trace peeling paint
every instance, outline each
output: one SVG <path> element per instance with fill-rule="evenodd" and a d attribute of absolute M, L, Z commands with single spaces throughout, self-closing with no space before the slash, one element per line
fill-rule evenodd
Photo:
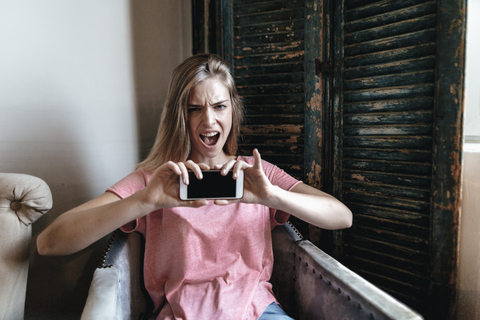
<path fill-rule="evenodd" d="M 353 174 L 352 173 L 351 178 L 359 181 L 364 181 L 362 182 L 366 181 L 365 177 L 359 174 Z"/>
<path fill-rule="evenodd" d="M 288 52 L 285 56 L 286 59 L 289 59 L 297 57 L 303 57 L 304 55 L 304 51 L 297 51 L 295 52 Z"/>
<path fill-rule="evenodd" d="M 316 133 L 317 139 L 319 143 L 320 144 L 316 147 L 322 147 L 323 139 L 323 132 L 321 123 L 321 119 L 316 119 L 316 123 L 317 123 L 315 131 Z"/>
<path fill-rule="evenodd" d="M 320 189 L 321 187 L 321 182 L 322 168 L 320 164 L 316 163 L 316 161 L 313 161 L 309 167 L 309 172 L 307 173 L 306 180 L 308 184 L 312 186 Z"/>
<path fill-rule="evenodd" d="M 307 101 L 307 108 L 310 108 L 313 112 L 322 111 L 323 105 L 323 81 L 321 77 L 317 77 L 315 84 L 315 88 L 314 92 L 309 101 Z"/>
<path fill-rule="evenodd" d="M 458 93 L 457 92 L 456 84 L 451 84 L 450 87 L 450 93 L 454 94 Z"/>
<path fill-rule="evenodd" d="M 452 178 L 456 181 L 460 181 L 461 177 L 462 170 L 462 166 L 460 162 L 458 161 L 456 161 L 456 163 L 452 165 L 451 164 L 450 171 L 451 169 L 451 174 Z"/>

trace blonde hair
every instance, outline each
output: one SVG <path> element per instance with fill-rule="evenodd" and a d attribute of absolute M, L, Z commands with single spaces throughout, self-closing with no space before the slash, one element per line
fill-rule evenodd
<path fill-rule="evenodd" d="M 240 127 L 243 116 L 243 105 L 239 97 L 229 65 L 226 61 L 214 54 L 197 54 L 187 59 L 174 70 L 169 86 L 167 97 L 162 113 L 160 123 L 155 142 L 147 158 L 138 165 L 138 167 L 154 170 L 167 161 L 171 161 L 178 162 L 187 160 L 191 149 L 187 123 L 187 105 L 191 89 L 196 85 L 211 78 L 217 79 L 229 90 L 232 107 L 232 127 L 229 135 L 223 148 L 224 152 L 229 155 L 235 155 L 237 151 L 237 138 L 240 132 Z"/>

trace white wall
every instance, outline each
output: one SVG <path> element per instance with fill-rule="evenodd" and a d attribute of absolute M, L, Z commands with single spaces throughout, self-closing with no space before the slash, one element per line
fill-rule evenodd
<path fill-rule="evenodd" d="M 138 125 L 141 154 L 142 158 L 147 154 L 153 144 L 157 131 L 161 108 L 165 101 L 169 81 L 172 72 L 177 65 L 192 54 L 192 33 L 190 0 L 167 0 L 145 1 L 131 0 L 131 10 L 133 37 L 135 80 L 137 104 Z"/>
<path fill-rule="evenodd" d="M 468 0 L 466 48 L 466 61 L 467 65 L 466 72 L 466 81 L 465 88 L 466 92 L 465 99 L 465 112 L 464 131 L 467 141 L 473 141 L 480 144 L 480 89 L 480 59 L 478 59 L 478 53 L 480 49 L 480 37 L 478 37 L 480 30 L 480 19 L 478 19 L 480 12 L 480 0 Z"/>
<path fill-rule="evenodd" d="M 480 61 L 477 56 L 480 49 L 480 39 L 477 35 L 480 31 L 480 21 L 477 17 L 480 13 L 480 0 L 468 0 L 466 50 L 466 72 L 464 130 L 465 140 L 471 142 L 464 145 L 463 156 L 462 199 L 460 225 L 459 230 L 460 235 L 459 246 L 459 262 L 457 282 L 457 299 L 456 314 L 458 320 L 480 320 L 480 197 L 480 74 Z"/>
<path fill-rule="evenodd" d="M 0 0 L 0 171 L 28 173 L 43 178 L 53 191 L 54 207 L 49 213 L 34 224 L 33 239 L 61 213 L 102 193 L 108 187 L 134 169 L 137 162 L 148 150 L 155 136 L 158 119 L 166 94 L 167 85 L 173 68 L 191 53 L 190 0 L 139 1 L 131 0 Z M 93 270 L 99 261 L 105 240 L 76 254 L 66 257 L 51 258 L 38 256 L 33 245 L 32 250 L 27 297 L 26 319 L 66 319 L 71 315 L 78 317 L 84 302 Z"/>
<path fill-rule="evenodd" d="M 480 213 L 480 145 L 471 144 L 467 144 L 464 149 L 463 178 L 462 205 L 461 211 L 460 234 L 459 269 L 457 286 L 458 290 L 457 319 L 462 320 L 480 320 Z"/>

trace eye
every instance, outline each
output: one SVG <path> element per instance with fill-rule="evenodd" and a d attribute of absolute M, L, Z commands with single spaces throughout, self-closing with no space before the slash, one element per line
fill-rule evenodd
<path fill-rule="evenodd" d="M 221 109 L 219 110 L 224 109 L 228 107 L 225 105 L 218 105 L 217 104 L 216 109 Z"/>
<path fill-rule="evenodd" d="M 201 110 L 201 108 L 197 106 L 188 106 L 188 110 L 187 108 L 188 113 L 189 113 Z"/>

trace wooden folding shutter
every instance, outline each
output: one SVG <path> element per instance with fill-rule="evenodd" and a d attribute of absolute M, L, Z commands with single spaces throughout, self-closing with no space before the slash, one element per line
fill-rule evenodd
<path fill-rule="evenodd" d="M 253 148 L 258 147 L 264 159 L 276 164 L 294 176 L 303 179 L 304 117 L 304 0 L 285 1 L 233 0 L 225 2 L 231 6 L 229 11 L 233 24 L 228 30 L 234 34 L 226 33 L 227 41 L 234 39 L 230 48 L 226 48 L 225 55 L 231 62 L 238 90 L 245 105 L 245 116 L 239 150 L 241 154 L 251 154 Z"/>
<path fill-rule="evenodd" d="M 439 1 L 413 0 L 344 0 L 337 3 L 335 26 L 335 113 L 335 195 L 343 200 L 354 212 L 354 227 L 337 234 L 337 256 L 349 267 L 429 318 L 446 319 L 451 311 L 454 297 L 459 187 L 459 174 L 461 142 L 461 116 L 463 73 L 463 52 L 462 1 Z M 440 72 L 451 72 L 451 79 Z"/>
<path fill-rule="evenodd" d="M 321 98 L 321 90 L 315 75 L 315 59 L 321 55 L 322 47 L 318 44 L 322 31 L 322 17 L 316 12 L 322 8 L 315 5 L 315 0 L 276 0 L 272 1 L 250 0 L 221 0 L 221 28 L 223 35 L 220 51 L 231 64 L 238 90 L 245 105 L 245 115 L 239 147 L 239 154 L 251 154 L 253 148 L 258 148 L 264 159 L 277 165 L 296 178 L 307 181 L 312 185 L 320 187 L 321 144 L 321 127 L 309 126 L 311 122 L 321 123 L 321 117 L 316 109 L 319 105 L 311 106 L 309 101 Z M 310 148 L 311 162 L 317 164 L 306 167 L 305 148 Z M 305 224 L 298 226 L 304 234 L 308 233 L 308 226 Z M 306 12 L 312 12 L 311 18 L 305 19 Z M 306 43 L 315 44 L 307 47 Z"/>
<path fill-rule="evenodd" d="M 354 228 L 336 234 L 336 257 L 363 276 L 432 319 L 447 319 L 454 301 L 459 185 L 461 162 L 461 110 L 463 87 L 463 44 L 465 0 L 360 0 L 304 1 L 202 0 L 217 28 L 208 31 L 215 41 L 203 41 L 217 46 L 214 50 L 230 61 L 247 108 L 247 120 L 242 130 L 244 136 L 240 152 L 250 154 L 252 147 L 259 147 L 264 157 L 312 185 L 322 187 L 322 180 L 332 180 L 334 195 L 343 200 L 354 212 Z M 328 14 L 327 6 L 335 7 L 334 36 L 333 110 L 323 110 L 329 106 L 322 79 L 328 78 L 313 76 L 314 58 L 324 59 L 322 15 Z M 329 150 L 333 150 L 333 180 L 328 165 Z M 329 129 L 333 129 L 333 147 L 328 146 Z M 214 16 L 211 9 L 214 2 L 218 11 Z M 328 117 L 333 114 L 333 127 Z"/>

